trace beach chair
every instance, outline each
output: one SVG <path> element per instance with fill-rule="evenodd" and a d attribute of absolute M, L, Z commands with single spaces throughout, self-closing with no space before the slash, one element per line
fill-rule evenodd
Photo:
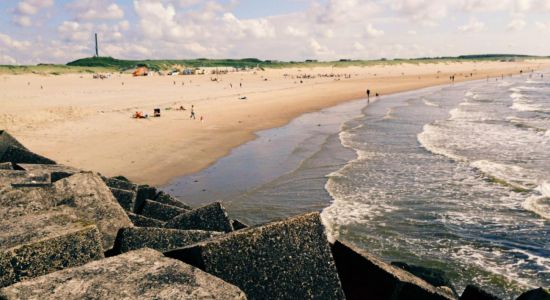
<path fill-rule="evenodd" d="M 155 108 L 154 111 L 154 117 L 160 117 L 161 115 L 160 108 Z"/>

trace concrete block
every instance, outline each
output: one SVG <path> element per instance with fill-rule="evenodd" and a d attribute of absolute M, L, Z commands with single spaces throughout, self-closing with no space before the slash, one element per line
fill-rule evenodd
<path fill-rule="evenodd" d="M 463 292 L 459 299 L 460 300 L 499 300 L 501 299 L 487 292 L 476 286 L 472 285 L 468 285 Z"/>
<path fill-rule="evenodd" d="M 127 213 L 129 218 L 135 226 L 140 227 L 154 227 L 161 228 L 165 226 L 165 222 L 158 220 L 142 216 L 134 213 L 128 212 Z"/>
<path fill-rule="evenodd" d="M 0 157 L 0 162 L 22 163 L 37 164 L 56 164 L 56 162 L 52 160 L 32 152 L 28 150 L 16 147 L 9 145 L 3 152 Z"/>
<path fill-rule="evenodd" d="M 133 191 L 137 194 L 138 186 L 135 184 L 125 180 L 121 180 L 116 178 L 108 178 L 104 177 L 103 180 L 105 181 L 106 185 L 112 188 L 120 189 L 124 190 Z"/>
<path fill-rule="evenodd" d="M 182 230 L 162 228 L 144 227 L 134 227 L 130 228 L 124 228 L 119 230 L 115 244 L 114 252 L 122 253 L 142 248 L 149 248 L 164 252 L 188 246 L 203 240 L 218 236 L 223 233 L 218 232 L 195 230 Z"/>
<path fill-rule="evenodd" d="M 347 300 L 360 299 L 376 299 L 407 300 L 412 299 L 435 300 L 446 300 L 455 299 L 450 290 L 443 288 L 436 288 L 425 281 L 405 271 L 384 262 L 372 255 L 364 251 L 339 241 L 336 241 L 332 247 L 332 252 L 345 295 Z"/>
<path fill-rule="evenodd" d="M 114 188 L 111 187 L 110 190 L 113 195 L 123 209 L 131 213 L 134 209 L 136 197 L 136 192 L 133 191 Z"/>
<path fill-rule="evenodd" d="M 139 214 L 141 211 L 143 207 L 145 200 L 149 199 L 152 200 L 156 197 L 157 193 L 157 188 L 146 185 L 139 185 L 138 188 L 136 200 L 136 208 L 134 212 Z"/>
<path fill-rule="evenodd" d="M 196 209 L 179 215 L 167 221 L 166 226 L 168 228 L 172 228 L 186 230 L 196 229 L 197 230 L 215 231 L 230 232 L 234 230 L 230 221 L 224 208 L 220 202 L 215 202 Z"/>
<path fill-rule="evenodd" d="M 28 215 L 0 221 L 0 288 L 20 281 L 46 274 L 69 267 L 82 265 L 90 261 L 103 258 L 103 249 L 101 245 L 101 236 L 96 226 L 90 223 L 83 221 L 67 210 L 57 210 L 38 214 Z"/>
<path fill-rule="evenodd" d="M 516 300 L 550 300 L 550 293 L 548 289 L 545 289 L 541 287 L 539 288 L 530 290 L 525 292 L 519 296 Z"/>
<path fill-rule="evenodd" d="M 141 249 L 113 257 L 97 261 L 78 267 L 68 269 L 9 286 L 0 290 L 0 299 L 39 299 L 43 300 L 56 299 L 225 299 L 241 300 L 246 298 L 245 294 L 240 289 L 198 269 L 179 261 L 164 257 L 162 253 L 149 249 Z"/>
<path fill-rule="evenodd" d="M 5 163 L 0 163 L 0 170 L 14 170 L 13 165 L 11 162 L 3 162 Z"/>
<path fill-rule="evenodd" d="M 192 210 L 192 207 L 178 200 L 172 196 L 166 193 L 161 191 L 156 196 L 153 200 L 157 201 L 157 202 L 165 204 L 174 206 L 188 210 Z"/>
<path fill-rule="evenodd" d="M 245 292 L 250 299 L 344 299 L 344 297 L 319 213 L 310 213 L 285 220 L 273 222 L 262 226 L 247 228 L 204 241 L 188 247 L 168 252 L 164 255 L 178 259 L 196 266 L 207 272 L 239 287 Z"/>
<path fill-rule="evenodd" d="M 152 200 L 145 200 L 143 207 L 140 214 L 146 217 L 155 219 L 165 221 L 169 220 L 183 213 L 188 211 L 178 207 L 177 207 L 160 203 Z"/>
<path fill-rule="evenodd" d="M 232 219 L 231 221 L 232 227 L 233 225 L 234 230 L 238 230 L 247 228 L 250 227 L 239 220 L 237 219 Z"/>

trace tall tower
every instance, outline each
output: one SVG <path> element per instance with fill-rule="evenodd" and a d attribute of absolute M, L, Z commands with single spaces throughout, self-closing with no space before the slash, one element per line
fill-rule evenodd
<path fill-rule="evenodd" d="M 99 57 L 98 44 L 97 32 L 96 34 L 95 32 L 95 56 L 98 57 Z"/>

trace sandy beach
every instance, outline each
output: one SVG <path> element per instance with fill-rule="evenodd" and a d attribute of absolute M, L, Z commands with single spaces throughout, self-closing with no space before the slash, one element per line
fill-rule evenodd
<path fill-rule="evenodd" d="M 133 77 L 129 74 L 109 74 L 105 80 L 93 79 L 91 74 L 45 75 L 0 75 L 0 128 L 7 130 L 33 151 L 55 160 L 59 163 L 85 169 L 96 170 L 107 176 L 124 175 L 139 183 L 162 185 L 175 177 L 197 172 L 229 153 L 235 147 L 255 138 L 254 132 L 283 125 L 298 115 L 364 97 L 367 87 L 372 94 L 379 93 L 381 102 L 387 94 L 450 83 L 449 76 L 455 75 L 455 82 L 505 76 L 550 67 L 548 59 L 522 62 L 478 62 L 384 65 L 365 67 L 331 68 L 296 68 L 241 71 L 220 75 L 159 76 Z M 142 111 L 151 117 L 145 119 L 134 119 L 130 116 L 137 111 Z M 162 117 L 151 118 L 154 108 L 160 108 Z M 195 106 L 196 120 L 190 119 L 191 104 Z M 313 78 L 299 78 L 309 74 Z M 186 110 L 177 110 L 182 105 Z"/>

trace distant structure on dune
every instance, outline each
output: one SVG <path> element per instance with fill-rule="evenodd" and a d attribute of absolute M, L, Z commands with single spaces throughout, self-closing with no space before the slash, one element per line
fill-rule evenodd
<path fill-rule="evenodd" d="M 95 34 L 95 57 L 99 57 L 98 42 L 98 37 L 96 32 Z"/>

